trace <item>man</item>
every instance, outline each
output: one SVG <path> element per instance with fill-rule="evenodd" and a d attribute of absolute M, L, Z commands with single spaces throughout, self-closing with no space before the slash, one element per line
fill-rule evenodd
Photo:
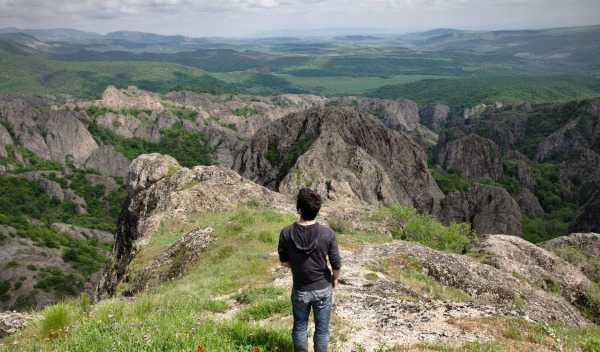
<path fill-rule="evenodd" d="M 282 266 L 291 268 L 293 276 L 293 286 L 291 298 L 294 322 L 292 332 L 292 338 L 295 352 L 308 352 L 308 345 L 307 328 L 309 315 L 312 307 L 315 324 L 315 332 L 313 338 L 315 352 L 326 352 L 329 341 L 329 326 L 333 297 L 333 289 L 337 286 L 341 265 L 341 261 L 335 233 L 329 228 L 321 225 L 315 219 L 322 205 L 322 200 L 318 193 L 308 188 L 301 188 L 297 197 L 297 211 L 300 216 L 300 220 L 282 229 L 279 240 L 278 252 Z M 327 256 L 331 265 L 332 271 L 327 266 Z"/>

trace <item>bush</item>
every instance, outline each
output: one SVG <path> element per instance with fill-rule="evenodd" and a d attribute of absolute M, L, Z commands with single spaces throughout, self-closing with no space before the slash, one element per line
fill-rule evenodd
<path fill-rule="evenodd" d="M 73 311 L 72 307 L 64 303 L 59 303 L 47 307 L 41 312 L 42 318 L 39 324 L 39 334 L 44 337 L 54 337 L 63 335 L 69 326 L 74 320 L 76 315 Z"/>
<path fill-rule="evenodd" d="M 392 234 L 394 238 L 410 241 L 418 242 L 428 247 L 438 250 L 457 253 L 463 252 L 467 244 L 476 237 L 475 232 L 471 230 L 470 224 L 466 223 L 453 223 L 446 227 L 428 214 L 418 214 L 415 208 L 403 206 L 394 206 L 379 209 L 372 214 L 371 218 L 383 224 Z"/>

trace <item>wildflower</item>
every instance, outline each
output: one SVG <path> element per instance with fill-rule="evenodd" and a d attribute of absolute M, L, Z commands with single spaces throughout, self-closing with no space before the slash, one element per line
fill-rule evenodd
<path fill-rule="evenodd" d="M 196 325 L 199 326 L 201 325 L 201 322 L 197 322 Z"/>
<path fill-rule="evenodd" d="M 122 342 L 120 340 L 118 343 L 119 348 L 120 347 L 122 346 Z"/>
<path fill-rule="evenodd" d="M 195 328 L 190 329 L 193 331 L 191 332 L 195 332 Z"/>
<path fill-rule="evenodd" d="M 147 341 L 148 337 L 145 333 L 143 337 L 145 338 L 143 339 L 146 339 Z"/>
<path fill-rule="evenodd" d="M 260 352 L 260 348 L 258 347 L 254 347 L 253 352 Z"/>
<path fill-rule="evenodd" d="M 203 347 L 200 345 L 197 346 L 197 351 L 201 351 Z"/>
<path fill-rule="evenodd" d="M 135 324 L 133 321 L 131 324 L 132 327 L 136 325 Z"/>

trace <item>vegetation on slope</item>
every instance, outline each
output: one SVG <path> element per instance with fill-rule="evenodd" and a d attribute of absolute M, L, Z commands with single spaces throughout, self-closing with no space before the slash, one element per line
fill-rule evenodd
<path fill-rule="evenodd" d="M 463 78 L 426 80 L 399 85 L 386 86 L 367 92 L 368 96 L 391 99 L 404 98 L 415 101 L 421 106 L 433 105 L 437 103 L 447 104 L 451 109 L 450 114 L 452 119 L 462 117 L 462 112 L 466 109 L 482 103 L 487 104 L 493 104 L 498 101 L 506 104 L 526 102 L 533 104 L 552 102 L 558 102 L 600 96 L 600 83 L 596 77 L 590 76 L 495 76 L 491 77 Z"/>
<path fill-rule="evenodd" d="M 289 351 L 292 347 L 289 329 L 291 325 L 291 309 L 288 289 L 277 288 L 270 283 L 278 274 L 272 271 L 278 261 L 277 256 L 271 254 L 276 246 L 279 230 L 295 219 L 291 214 L 259 209 L 250 201 L 246 207 L 222 212 L 211 212 L 192 215 L 187 223 L 167 220 L 134 259 L 130 266 L 135 270 L 151 263 L 154 257 L 190 230 L 197 227 L 211 226 L 215 229 L 210 249 L 202 254 L 198 263 L 188 274 L 129 300 L 109 299 L 92 305 L 85 294 L 74 300 L 50 306 L 39 313 L 40 319 L 21 332 L 1 341 L 6 346 L 12 346 L 25 351 L 50 350 L 192 350 L 223 351 Z M 534 349 L 552 348 L 558 344 L 565 349 L 593 350 L 600 342 L 598 326 L 577 328 L 558 325 L 537 324 L 514 318 L 476 318 L 455 320 L 451 323 L 462 329 L 483 329 L 495 339 L 487 343 L 473 342 L 462 345 L 424 343 L 408 346 L 391 346 L 381 345 L 377 351 L 427 351 L 438 350 L 451 351 L 466 350 L 473 351 L 510 350 L 514 347 L 527 345 Z M 427 276 L 410 268 L 402 269 L 393 262 L 383 263 L 380 269 L 419 295 L 437 299 L 465 299 L 464 293 L 454 291 L 437 283 Z M 339 234 L 340 246 L 351 248 L 359 243 L 380 243 L 390 241 L 390 237 L 374 232 L 345 231 Z M 343 321 L 333 318 L 332 325 L 334 344 L 348 337 Z M 394 222 L 394 216 L 412 213 L 409 208 L 380 210 L 374 214 Z M 354 351 L 365 351 L 361 345 L 355 344 Z"/>

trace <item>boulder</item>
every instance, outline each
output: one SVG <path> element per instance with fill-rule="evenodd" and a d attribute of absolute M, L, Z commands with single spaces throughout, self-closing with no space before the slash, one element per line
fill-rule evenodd
<path fill-rule="evenodd" d="M 110 176 L 120 176 L 125 177 L 127 174 L 130 162 L 127 158 L 117 151 L 110 145 L 101 145 L 100 147 L 94 150 L 85 162 L 85 168 L 97 170 L 101 175 Z"/>
<path fill-rule="evenodd" d="M 469 179 L 475 179 L 481 177 L 488 177 L 496 181 L 501 178 L 503 170 L 502 159 L 497 145 L 492 141 L 474 134 L 449 142 L 442 148 L 438 150 L 437 157 L 437 162 L 444 170 L 455 169 L 459 170 L 462 177 Z"/>
<path fill-rule="evenodd" d="M 465 192 L 453 192 L 448 194 L 446 199 L 442 200 L 441 212 L 439 217 L 445 224 L 465 222 L 471 223 L 472 228 L 478 234 L 489 234 L 502 233 L 517 236 L 521 236 L 522 232 L 521 219 L 521 212 L 517 203 L 506 190 L 493 186 L 481 184 L 474 184 Z"/>
<path fill-rule="evenodd" d="M 262 128 L 241 151 L 234 163 L 234 169 L 255 182 L 282 193 L 293 194 L 301 187 L 310 187 L 318 191 L 327 201 L 376 205 L 391 205 L 398 204 L 414 206 L 424 212 L 436 212 L 443 194 L 428 171 L 425 152 L 407 135 L 387 128 L 378 120 L 369 114 L 362 113 L 354 108 L 313 108 L 303 112 L 289 115 Z"/>

